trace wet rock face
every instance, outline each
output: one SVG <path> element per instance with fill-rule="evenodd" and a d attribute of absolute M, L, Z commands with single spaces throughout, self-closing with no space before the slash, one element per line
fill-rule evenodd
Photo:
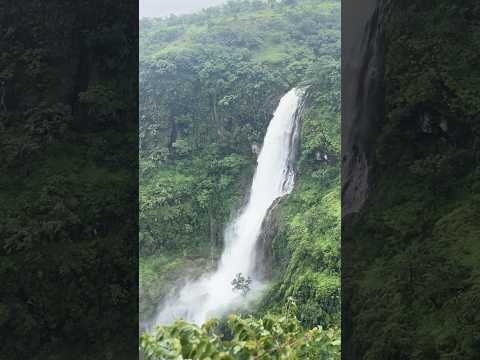
<path fill-rule="evenodd" d="M 380 20 L 383 15 L 383 0 L 370 0 L 359 3 L 352 0 L 348 0 L 342 7 L 342 62 L 342 218 L 360 210 L 368 196 L 371 180 L 370 170 L 374 157 L 374 144 L 378 129 L 383 118 L 383 110 L 384 97 L 383 74 L 383 26 Z"/>
<path fill-rule="evenodd" d="M 260 275 L 261 278 L 265 279 L 269 279 L 272 277 L 273 261 L 272 250 L 273 252 L 272 244 L 279 231 L 279 210 L 278 205 L 283 198 L 278 198 L 271 206 L 268 210 L 265 218 L 262 224 L 261 234 L 257 242 L 255 268 L 255 273 Z"/>

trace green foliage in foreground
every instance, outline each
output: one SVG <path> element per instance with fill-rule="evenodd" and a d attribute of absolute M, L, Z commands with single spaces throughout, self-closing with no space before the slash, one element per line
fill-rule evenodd
<path fill-rule="evenodd" d="M 159 326 L 154 334 L 144 334 L 141 338 L 140 349 L 146 359 L 151 360 L 163 359 L 168 360 L 192 359 L 231 360 L 269 359 L 276 360 L 304 360 L 312 359 L 333 360 L 340 359 L 340 333 L 338 329 L 325 330 L 320 327 L 305 331 L 295 316 L 295 303 L 290 300 L 282 315 L 267 314 L 262 319 L 256 319 L 252 317 L 245 318 L 235 315 L 230 315 L 227 322 L 228 332 L 228 338 L 222 333 L 218 331 L 218 320 L 210 320 L 200 327 L 180 320 L 169 326 Z"/>

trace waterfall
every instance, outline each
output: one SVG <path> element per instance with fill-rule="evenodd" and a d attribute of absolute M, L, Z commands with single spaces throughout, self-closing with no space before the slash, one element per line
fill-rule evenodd
<path fill-rule="evenodd" d="M 180 291 L 170 295 L 161 305 L 154 324 L 167 324 L 179 318 L 200 324 L 211 317 L 224 315 L 232 306 L 239 306 L 247 300 L 240 294 L 232 290 L 231 282 L 238 273 L 253 280 L 249 297 L 253 296 L 263 285 L 259 275 L 255 273 L 256 243 L 261 231 L 261 226 L 269 208 L 275 200 L 291 192 L 294 184 L 294 174 L 292 162 L 298 126 L 297 122 L 303 94 L 303 90 L 297 89 L 291 89 L 281 100 L 268 127 L 260 153 L 257 160 L 257 168 L 254 176 L 248 201 L 246 205 L 235 219 L 227 226 L 224 236 L 225 247 L 216 271 L 206 275 L 195 281 L 187 283 Z"/>

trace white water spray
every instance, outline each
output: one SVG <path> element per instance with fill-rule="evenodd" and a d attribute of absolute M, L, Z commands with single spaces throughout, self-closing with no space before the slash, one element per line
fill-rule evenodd
<path fill-rule="evenodd" d="M 297 129 L 297 111 L 301 104 L 302 90 L 292 88 L 281 100 L 270 123 L 265 136 L 263 146 L 257 161 L 257 167 L 252 183 L 249 200 L 239 215 L 227 228 L 225 232 L 225 248 L 216 271 L 206 275 L 195 281 L 186 284 L 177 294 L 173 294 L 163 303 L 155 320 L 155 324 L 167 324 L 178 318 L 201 324 L 211 317 L 224 315 L 233 306 L 239 306 L 247 300 L 239 293 L 232 291 L 232 281 L 238 273 L 253 279 L 252 287 L 253 293 L 262 288 L 262 283 L 255 272 L 256 244 L 261 231 L 262 223 L 270 207 L 275 200 L 291 192 L 294 184 L 294 173 L 292 167 L 292 155 L 294 148 Z"/>

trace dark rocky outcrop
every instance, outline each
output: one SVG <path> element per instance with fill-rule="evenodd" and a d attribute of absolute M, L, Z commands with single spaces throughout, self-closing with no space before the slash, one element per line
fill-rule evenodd
<path fill-rule="evenodd" d="M 383 25 L 381 20 L 383 15 L 383 7 L 380 0 L 371 0 L 360 3 L 353 1 L 348 1 L 343 5 L 342 32 L 342 175 L 342 218 L 359 210 L 367 198 L 372 179 L 371 168 L 373 162 L 375 137 L 378 132 L 379 125 L 383 118 L 384 87 L 383 82 Z"/>
<path fill-rule="evenodd" d="M 265 279 L 269 279 L 272 277 L 273 263 L 273 248 L 272 246 L 275 239 L 279 232 L 279 229 L 281 225 L 280 218 L 280 209 L 278 206 L 282 199 L 283 198 L 279 198 L 271 205 L 267 212 L 267 214 L 262 224 L 261 234 L 257 242 L 256 250 L 255 273 L 260 275 L 260 278 Z"/>

